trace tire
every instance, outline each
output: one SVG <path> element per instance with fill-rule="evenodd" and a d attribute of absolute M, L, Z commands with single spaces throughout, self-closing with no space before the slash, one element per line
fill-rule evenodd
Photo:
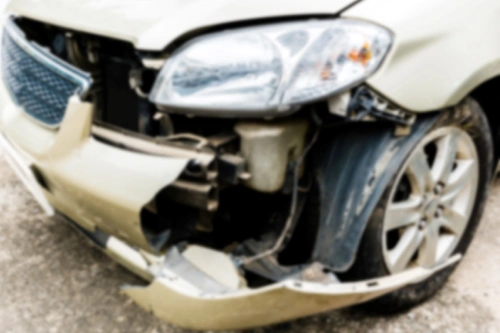
<path fill-rule="evenodd" d="M 453 110 L 444 111 L 434 127 L 427 133 L 430 134 L 443 128 L 457 128 L 466 132 L 472 141 L 477 152 L 478 169 L 479 173 L 475 198 L 471 197 L 472 207 L 469 211 L 470 217 L 460 238 L 458 237 L 451 254 L 460 253 L 464 255 L 472 240 L 483 213 L 491 181 L 493 169 L 493 145 L 491 133 L 487 120 L 479 104 L 472 99 L 468 99 L 464 104 Z M 387 250 L 388 231 L 384 229 L 384 220 L 387 208 L 394 198 L 395 187 L 400 180 L 405 164 L 403 164 L 398 174 L 389 184 L 370 219 L 362 239 L 354 265 L 342 278 L 344 280 L 355 281 L 391 275 L 391 271 L 388 267 Z M 390 314 L 404 311 L 432 297 L 445 283 L 458 264 L 456 264 L 436 273 L 427 279 L 417 284 L 411 285 L 361 305 L 362 309 L 377 313 Z"/>

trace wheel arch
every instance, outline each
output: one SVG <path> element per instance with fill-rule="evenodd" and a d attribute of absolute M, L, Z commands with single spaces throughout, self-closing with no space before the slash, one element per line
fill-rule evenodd
<path fill-rule="evenodd" d="M 394 136 L 394 125 L 381 123 L 375 125 L 368 123 L 353 123 L 322 135 L 315 150 L 315 175 L 319 193 L 319 225 L 312 259 L 318 261 L 337 272 L 347 272 L 354 262 L 360 242 L 368 221 L 384 191 L 396 174 L 415 145 L 440 118 L 455 117 L 456 112 L 432 112 L 418 117 L 409 135 L 404 137 Z M 500 145 L 500 112 L 495 112 L 495 103 L 500 101 L 500 96 L 495 96 L 494 92 L 500 88 L 500 77 L 482 84 L 469 94 L 482 107 L 491 128 L 497 158 Z M 474 101 L 470 99 L 462 101 L 473 108 Z M 462 109 L 459 105 L 453 109 L 457 111 Z"/>

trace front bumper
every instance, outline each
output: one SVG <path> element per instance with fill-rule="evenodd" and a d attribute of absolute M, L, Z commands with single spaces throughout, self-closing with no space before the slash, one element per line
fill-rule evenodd
<path fill-rule="evenodd" d="M 308 282 L 299 276 L 293 277 L 266 287 L 250 289 L 232 282 L 239 280 L 239 276 L 229 256 L 219 252 L 195 246 L 180 255 L 176 248 L 170 250 L 165 257 L 154 257 L 136 250 L 114 237 L 108 237 L 102 243 L 102 235 L 89 233 L 76 226 L 81 231 L 107 254 L 128 268 L 151 282 L 149 286 L 124 286 L 121 290 L 143 308 L 163 320 L 184 328 L 202 330 L 214 330 L 243 329 L 272 324 L 365 302 L 406 286 L 426 279 L 438 271 L 455 264 L 462 258 L 458 254 L 434 269 L 415 268 L 399 274 L 377 279 L 352 283 L 326 282 Z"/>
<path fill-rule="evenodd" d="M 174 324 L 186 328 L 204 330 L 242 329 L 272 324 L 365 302 L 408 285 L 424 280 L 437 271 L 458 261 L 460 257 L 455 257 L 444 265 L 431 270 L 419 268 L 397 275 L 370 281 L 366 281 L 355 283 L 332 283 L 328 284 L 314 283 L 291 279 L 257 290 L 243 290 L 228 294 L 208 294 L 185 285 L 186 281 L 174 274 L 155 279 L 152 284 L 144 288 L 139 287 L 125 288 L 125 293 L 145 309 L 152 311 L 157 317 Z"/>
<path fill-rule="evenodd" d="M 144 235 L 141 225 L 141 212 L 155 197 L 158 192 L 175 181 L 187 165 L 190 158 L 157 156 L 121 149 L 101 142 L 90 135 L 93 109 L 91 104 L 82 102 L 75 97 L 70 98 L 63 122 L 57 131 L 40 126 L 13 104 L 2 85 L 1 90 L 2 111 L 0 117 L 3 143 L 8 145 L 7 152 L 15 163 L 10 163 L 45 209 L 50 211 L 50 205 L 88 230 L 93 231 L 97 228 L 107 233 L 116 235 L 129 243 L 150 251 L 154 250 Z M 36 177 L 31 172 L 35 171 Z"/>
<path fill-rule="evenodd" d="M 23 181 L 48 213 L 59 212 L 73 222 L 74 226 L 114 259 L 151 283 L 148 287 L 124 287 L 123 291 L 141 306 L 168 322 L 191 329 L 239 329 L 271 324 L 364 302 L 405 286 L 422 280 L 459 260 L 461 256 L 456 256 L 441 266 L 433 269 L 416 268 L 405 273 L 379 279 L 354 283 L 324 282 L 310 282 L 298 275 L 266 287 L 255 289 L 247 288 L 230 257 L 224 253 L 193 246 L 181 254 L 174 247 L 164 256 L 152 255 L 147 241 L 141 229 L 140 220 L 141 209 L 150 202 L 161 189 L 175 181 L 190 159 L 155 156 L 120 149 L 98 141 L 90 135 L 92 120 L 92 106 L 75 99 L 70 100 L 63 123 L 57 132 L 39 126 L 8 102 L 5 92 L 0 85 L 4 106 L 0 117 L 2 133 L 0 137 L 7 158 Z"/>

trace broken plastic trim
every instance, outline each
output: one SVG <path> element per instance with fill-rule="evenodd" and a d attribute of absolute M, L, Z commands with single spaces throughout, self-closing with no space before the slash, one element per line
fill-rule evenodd
<path fill-rule="evenodd" d="M 459 261 L 461 256 L 457 255 L 442 265 L 433 269 L 417 268 L 395 275 L 372 280 L 350 283 L 304 281 L 296 278 L 290 278 L 262 288 L 256 289 L 241 288 L 236 290 L 212 291 L 190 283 L 195 277 L 200 277 L 202 273 L 198 271 L 189 271 L 188 275 L 176 273 L 167 267 L 162 267 L 162 276 L 157 276 L 149 287 L 124 287 L 123 291 L 141 306 L 166 321 L 185 328 L 205 330 L 242 329 L 277 323 L 364 302 L 411 284 L 422 281 L 438 271 Z M 214 272 L 220 268 L 216 265 L 212 265 Z"/>
<path fill-rule="evenodd" d="M 191 259 L 171 248 L 166 256 L 160 257 L 141 252 L 112 236 L 106 236 L 101 232 L 89 232 L 66 219 L 108 255 L 124 266 L 145 279 L 153 282 L 147 287 L 126 286 L 121 289 L 142 307 L 164 320 L 182 327 L 203 330 L 243 329 L 277 323 L 364 302 L 411 284 L 421 282 L 435 273 L 456 263 L 461 259 L 461 255 L 456 255 L 443 264 L 431 269 L 417 267 L 399 274 L 371 280 L 351 283 L 339 283 L 334 279 L 330 282 L 317 282 L 305 281 L 301 275 L 290 278 L 268 286 L 256 289 L 246 288 L 244 284 L 235 284 L 239 276 L 229 257 L 221 252 L 198 247 L 198 254 L 202 254 L 202 261 Z M 232 281 L 231 286 L 221 280 Z M 202 265 L 207 261 L 210 265 Z"/>
<path fill-rule="evenodd" d="M 393 122 L 400 125 L 410 126 L 416 121 L 416 115 L 395 106 L 385 99 L 379 96 L 364 86 L 362 86 L 354 90 L 353 95 L 349 102 L 347 118 L 352 121 L 372 120 L 379 119 Z"/>

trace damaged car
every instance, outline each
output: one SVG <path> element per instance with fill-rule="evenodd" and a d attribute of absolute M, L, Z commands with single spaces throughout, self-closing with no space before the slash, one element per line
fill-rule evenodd
<path fill-rule="evenodd" d="M 144 279 L 144 285 L 123 287 L 122 291 L 146 310 L 175 325 L 192 329 L 243 329 L 276 323 L 357 304 L 386 313 L 401 312 L 432 297 L 445 283 L 466 252 L 481 218 L 498 157 L 500 119 L 497 112 L 500 87 L 499 1 L 435 0 L 315 0 L 294 2 L 275 0 L 176 1 L 172 0 L 12 0 L 5 13 L 2 32 L 0 103 L 0 139 L 6 159 L 47 214 L 68 222 L 111 257 Z"/>

